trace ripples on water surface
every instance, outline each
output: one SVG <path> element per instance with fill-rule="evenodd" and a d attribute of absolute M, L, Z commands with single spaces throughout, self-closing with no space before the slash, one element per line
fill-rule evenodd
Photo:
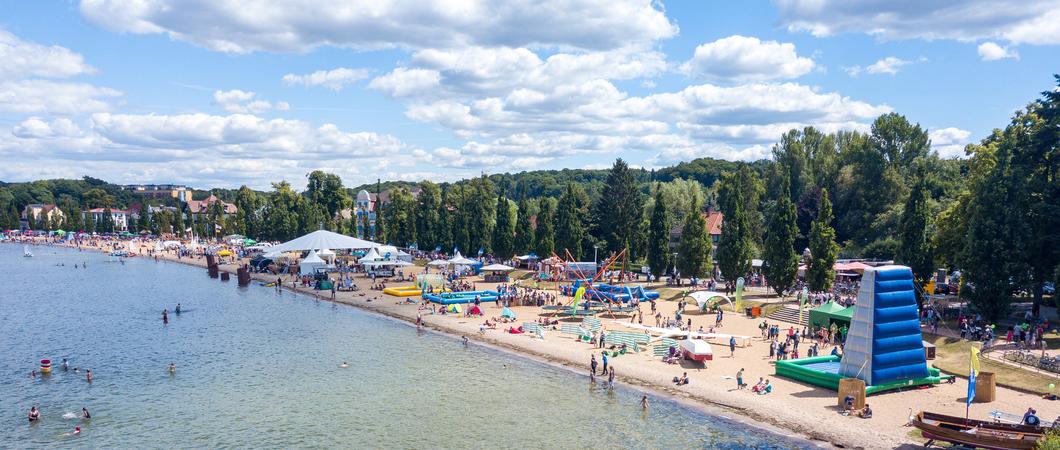
<path fill-rule="evenodd" d="M 612 393 L 589 389 L 587 379 L 571 372 L 474 345 L 466 348 L 455 338 L 417 331 L 412 327 L 350 308 L 257 286 L 246 288 L 208 278 L 203 270 L 175 264 L 133 259 L 121 266 L 98 254 L 43 247 L 35 249 L 33 258 L 21 258 L 21 246 L 0 244 L 0 448 L 51 447 L 220 448 L 269 447 L 442 448 L 793 448 L 806 445 L 652 397 L 650 414 L 640 412 L 638 392 L 621 388 Z M 31 380 L 29 373 L 41 358 L 52 358 L 55 374 Z M 62 418 L 84 406 L 93 414 L 90 423 Z M 42 408 L 42 421 L 29 426 L 24 415 L 33 404 Z M 93 369 L 93 384 L 73 372 L 74 367 Z M 164 327 L 159 316 L 164 307 L 170 310 L 170 323 Z M 79 424 L 84 428 L 80 437 L 63 436 Z M 63 357 L 70 359 L 71 372 L 64 373 L 59 365 Z M 179 316 L 171 313 L 178 301 L 186 311 Z M 165 369 L 171 361 L 178 366 L 172 377 Z M 88 262 L 88 269 L 73 269 L 73 263 Z M 344 360 L 352 365 L 345 370 L 337 366 Z"/>

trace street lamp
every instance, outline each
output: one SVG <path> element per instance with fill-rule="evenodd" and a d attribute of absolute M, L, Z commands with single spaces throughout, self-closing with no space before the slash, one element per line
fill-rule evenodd
<path fill-rule="evenodd" d="M 593 247 L 594 249 L 594 264 L 598 264 L 597 253 L 598 249 L 598 245 L 596 244 L 595 243 Z"/>

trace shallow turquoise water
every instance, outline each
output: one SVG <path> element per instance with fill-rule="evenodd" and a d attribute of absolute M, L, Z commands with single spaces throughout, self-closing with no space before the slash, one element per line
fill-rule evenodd
<path fill-rule="evenodd" d="M 469 348 L 449 336 L 417 332 L 413 327 L 354 309 L 262 287 L 237 288 L 235 283 L 209 279 L 204 270 L 171 263 L 129 259 L 124 266 L 98 254 L 48 247 L 36 247 L 34 258 L 21 258 L 22 246 L 0 245 L 0 448 L 53 447 L 133 448 L 621 448 L 805 448 L 808 444 L 693 410 L 662 398 L 651 397 L 650 413 L 639 410 L 640 392 L 621 387 L 613 392 L 590 388 L 587 377 L 473 344 Z M 57 369 L 50 377 L 28 377 L 41 358 L 51 358 Z M 32 404 L 41 407 L 43 420 L 29 425 L 24 416 Z M 90 422 L 63 418 L 64 413 L 77 413 L 86 406 L 94 416 Z M 91 368 L 95 379 L 90 385 L 72 368 Z M 163 308 L 170 309 L 170 323 L 164 326 L 159 316 Z M 66 436 L 77 424 L 84 428 L 80 436 Z M 64 373 L 58 363 L 68 357 L 71 370 Z M 177 302 L 183 303 L 184 314 L 171 314 Z M 171 361 L 178 366 L 175 376 L 165 370 Z M 88 269 L 73 269 L 72 264 L 88 262 Z M 337 366 L 343 359 L 352 365 L 345 370 Z"/>

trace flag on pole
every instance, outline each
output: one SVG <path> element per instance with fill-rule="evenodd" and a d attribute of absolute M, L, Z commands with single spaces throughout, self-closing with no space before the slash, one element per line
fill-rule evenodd
<path fill-rule="evenodd" d="M 805 306 L 808 299 L 808 287 L 804 287 L 800 294 L 799 303 L 799 324 L 802 324 L 803 318 L 803 311 Z"/>
<path fill-rule="evenodd" d="M 976 380 L 980 369 L 979 354 L 980 350 L 973 346 L 970 349 L 970 368 L 969 372 L 966 405 L 966 419 L 968 417 L 970 406 L 974 399 L 976 392 Z"/>

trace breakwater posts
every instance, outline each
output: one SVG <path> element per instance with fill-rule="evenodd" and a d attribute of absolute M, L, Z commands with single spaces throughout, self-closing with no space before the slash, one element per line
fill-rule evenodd
<path fill-rule="evenodd" d="M 240 266 L 237 270 L 237 274 L 238 286 L 243 287 L 249 285 L 251 280 L 249 269 L 245 266 Z"/>
<path fill-rule="evenodd" d="M 208 275 L 212 278 L 218 278 L 219 274 L 219 267 L 216 261 L 216 255 L 207 254 L 206 257 Z"/>
<path fill-rule="evenodd" d="M 230 273 L 228 272 L 220 272 L 220 277 L 221 281 L 229 281 L 230 279 Z"/>

